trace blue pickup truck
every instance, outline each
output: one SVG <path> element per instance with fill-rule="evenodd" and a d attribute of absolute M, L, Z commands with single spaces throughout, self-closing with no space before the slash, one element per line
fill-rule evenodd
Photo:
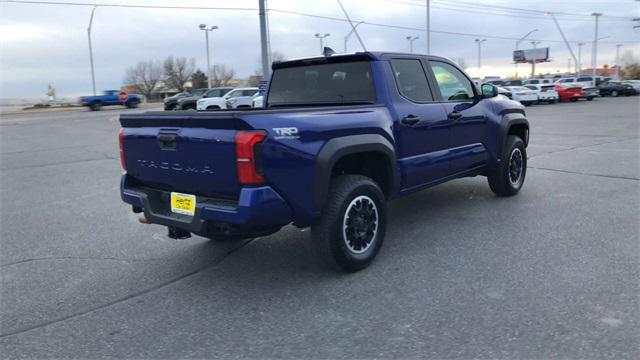
<path fill-rule="evenodd" d="M 121 179 L 121 198 L 137 213 L 141 213 L 141 222 L 165 225 L 171 238 L 184 238 L 194 234 L 216 239 L 250 238 L 272 234 L 289 223 L 301 228 L 311 227 L 311 237 L 320 257 L 338 269 L 356 271 L 365 267 L 374 259 L 384 241 L 387 218 L 387 201 L 457 178 L 482 175 L 487 177 L 490 188 L 499 196 L 516 195 L 523 185 L 526 172 L 529 126 L 523 106 L 498 94 L 494 85 L 486 84 L 478 88 L 457 65 L 444 58 L 400 53 L 361 52 L 284 61 L 272 64 L 273 72 L 263 108 L 243 110 L 129 114 L 120 116 L 122 128 L 119 134 L 121 164 L 125 171 Z"/>
<path fill-rule="evenodd" d="M 123 105 L 129 108 L 134 108 L 138 107 L 142 100 L 140 96 L 135 94 L 126 94 L 124 102 L 120 97 L 121 90 L 105 90 L 102 95 L 80 97 L 80 105 L 88 107 L 93 111 L 99 111 L 104 106 L 119 105 Z"/>

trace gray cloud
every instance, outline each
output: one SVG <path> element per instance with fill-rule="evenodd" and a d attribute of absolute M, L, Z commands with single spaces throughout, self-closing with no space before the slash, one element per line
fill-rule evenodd
<path fill-rule="evenodd" d="M 258 11 L 139 9 L 100 7 L 96 12 L 93 37 L 98 89 L 117 88 L 121 85 L 125 68 L 140 60 L 161 59 L 169 55 L 195 57 L 200 68 L 205 68 L 204 35 L 197 28 L 199 23 L 215 24 L 221 28 L 213 33 L 213 62 L 234 66 L 239 77 L 248 77 L 259 65 Z M 61 95 L 72 96 L 87 93 L 91 90 L 86 30 L 91 7 L 0 3 L 1 80 L 0 97 L 43 96 L 48 82 L 54 83 Z M 272 50 L 282 51 L 288 57 L 310 56 L 318 53 L 318 42 L 312 35 L 317 32 L 328 32 L 332 34 L 324 43 L 341 52 L 343 47 L 343 37 L 351 28 L 344 22 L 270 12 Z M 535 38 L 562 40 L 549 19 L 510 18 L 503 16 L 455 11 L 434 7 L 432 11 L 432 29 L 436 30 L 516 37 L 538 27 Z M 352 17 L 358 20 L 420 28 L 424 28 L 424 8 L 392 1 L 342 0 Z M 632 16 L 639 8 L 631 1 L 581 1 L 492 1 L 493 4 L 541 10 L 546 6 L 554 10 L 585 14 L 600 10 L 607 15 Z M 425 52 L 425 32 L 377 27 L 364 24 L 358 30 L 370 50 L 408 51 L 405 35 L 415 35 L 421 38 L 414 45 L 417 52 Z M 463 57 L 471 67 L 476 66 L 476 47 L 472 37 L 433 33 L 431 53 L 454 58 Z M 600 33 L 612 42 L 599 44 L 599 64 L 614 62 L 614 41 L 638 41 L 638 32 L 634 33 L 630 22 L 603 21 Z M 490 71 L 505 72 L 512 68 L 510 60 L 515 40 L 489 39 L 483 46 L 483 65 Z M 283 9 L 327 16 L 343 17 L 335 1 L 301 1 L 271 0 L 268 5 L 274 9 Z M 588 43 L 583 49 L 583 65 L 590 66 L 590 42 L 593 38 L 593 21 L 560 21 L 569 39 Z M 219 1 L 179 1 L 152 0 L 133 2 L 144 5 L 257 7 L 257 0 Z M 538 45 L 551 47 L 553 62 L 538 66 L 543 71 L 565 70 L 569 54 L 563 43 L 552 42 Z M 361 50 L 354 36 L 349 43 L 349 51 Z M 638 43 L 629 43 L 624 48 L 638 50 Z"/>

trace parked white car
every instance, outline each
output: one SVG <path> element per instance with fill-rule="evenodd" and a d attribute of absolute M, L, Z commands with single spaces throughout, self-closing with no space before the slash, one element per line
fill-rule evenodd
<path fill-rule="evenodd" d="M 253 99 L 253 107 L 256 108 L 260 108 L 264 107 L 264 96 L 257 94 L 255 95 Z"/>
<path fill-rule="evenodd" d="M 237 88 L 230 91 L 222 97 L 214 98 L 204 98 L 197 101 L 197 110 L 220 110 L 227 109 L 248 108 L 253 106 L 253 96 L 258 92 L 258 88 Z"/>
<path fill-rule="evenodd" d="M 623 84 L 628 84 L 632 86 L 636 91 L 636 92 L 640 93 L 640 80 L 624 80 L 620 82 Z"/>
<path fill-rule="evenodd" d="M 556 90 L 554 85 L 550 84 L 529 84 L 524 86 L 529 89 L 535 91 L 537 96 L 538 102 L 546 102 L 550 104 L 555 103 L 559 101 L 559 96 Z"/>
<path fill-rule="evenodd" d="M 583 88 L 591 88 L 595 87 L 602 82 L 605 81 L 605 78 L 601 76 L 596 76 L 596 82 L 594 85 L 592 76 L 581 76 L 579 77 L 565 77 L 557 79 L 555 82 L 564 85 L 572 84 L 573 85 L 577 85 Z"/>
<path fill-rule="evenodd" d="M 510 91 L 512 95 L 512 100 L 518 101 L 522 104 L 526 106 L 536 103 L 538 99 L 536 92 L 523 86 L 505 86 L 504 88 Z"/>
<path fill-rule="evenodd" d="M 523 81 L 523 85 L 531 85 L 548 84 L 552 84 L 553 81 L 551 79 L 541 78 L 538 78 L 534 79 L 528 79 Z"/>

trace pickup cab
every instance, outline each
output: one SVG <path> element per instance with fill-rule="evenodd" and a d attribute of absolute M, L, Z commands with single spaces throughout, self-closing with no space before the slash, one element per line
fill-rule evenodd
<path fill-rule="evenodd" d="M 526 173 L 529 125 L 522 105 L 497 94 L 497 88 L 487 83 L 478 88 L 456 64 L 444 58 L 402 53 L 360 52 L 351 54 L 331 55 L 278 62 L 272 65 L 273 72 L 262 109 L 191 112 L 154 112 L 121 115 L 119 138 L 121 164 L 124 170 L 121 180 L 121 198 L 140 214 L 141 222 L 165 225 L 171 238 L 185 238 L 194 234 L 215 239 L 254 238 L 271 234 L 288 224 L 301 228 L 311 227 L 311 238 L 319 257 L 342 271 L 357 271 L 369 265 L 383 245 L 387 223 L 387 201 L 455 179 L 473 176 L 486 176 L 491 190 L 500 197 L 516 195 L 523 186 Z"/>
<path fill-rule="evenodd" d="M 99 111 L 104 106 L 119 105 L 123 105 L 129 108 L 134 108 L 138 107 L 142 100 L 140 96 L 135 94 L 127 94 L 125 102 L 120 99 L 120 90 L 105 90 L 102 95 L 92 96 L 86 96 L 80 97 L 79 103 L 83 106 L 89 107 L 93 111 Z"/>

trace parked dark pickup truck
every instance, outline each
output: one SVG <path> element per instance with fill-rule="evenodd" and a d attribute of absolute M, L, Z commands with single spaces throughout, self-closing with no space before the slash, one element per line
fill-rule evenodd
<path fill-rule="evenodd" d="M 498 95 L 494 85 L 486 84 L 479 90 L 457 65 L 443 58 L 411 54 L 365 52 L 286 61 L 274 64 L 264 108 L 241 111 L 157 112 L 121 116 L 120 149 L 122 166 L 121 197 L 137 213 L 143 213 L 142 222 L 166 225 L 172 238 L 185 238 L 192 233 L 211 238 L 243 238 L 269 235 L 289 223 L 301 228 L 312 226 L 312 241 L 321 257 L 340 269 L 354 271 L 364 268 L 374 259 L 384 240 L 387 221 L 387 201 L 457 178 L 480 175 L 487 176 L 490 187 L 499 196 L 516 195 L 523 185 L 526 173 L 529 125 L 522 105 Z"/>

